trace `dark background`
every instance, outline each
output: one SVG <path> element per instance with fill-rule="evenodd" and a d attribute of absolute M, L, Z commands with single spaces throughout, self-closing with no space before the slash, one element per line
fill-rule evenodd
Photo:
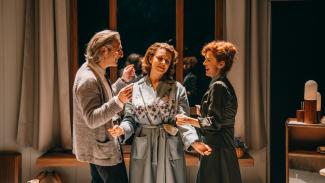
<path fill-rule="evenodd" d="M 325 24 L 324 13 L 325 7 L 323 1 L 272 1 L 271 4 L 271 69 L 271 84 L 270 101 L 271 105 L 270 136 L 270 169 L 271 173 L 270 178 L 272 183 L 278 182 L 279 183 L 285 182 L 285 122 L 288 117 L 295 117 L 295 111 L 300 108 L 300 103 L 304 98 L 304 85 L 307 80 L 315 80 L 318 84 L 318 90 L 323 96 L 324 102 L 325 88 L 324 63 L 324 32 L 325 34 L 324 25 Z"/>
<path fill-rule="evenodd" d="M 105 29 L 108 29 L 109 22 L 108 18 L 109 14 L 109 1 L 107 0 L 92 0 L 90 1 L 78 1 L 78 52 L 79 66 L 80 66 L 85 62 L 85 58 L 84 55 L 86 50 L 87 44 L 91 38 L 95 33 Z"/>
<path fill-rule="evenodd" d="M 303 0 L 279 1 L 272 0 L 271 5 L 271 84 L 270 99 L 271 103 L 270 135 L 270 175 L 271 182 L 285 182 L 285 122 L 288 117 L 295 117 L 295 112 L 300 106 L 304 93 L 304 85 L 307 80 L 315 80 L 318 84 L 318 89 L 323 96 L 323 102 L 325 97 L 325 78 L 323 70 L 323 66 L 325 47 L 324 31 L 325 23 L 325 7 L 322 1 Z M 121 34 L 121 38 L 125 57 L 120 61 L 119 66 L 121 68 L 127 55 L 133 52 L 144 54 L 147 47 L 155 41 L 169 42 L 175 46 L 175 0 L 158 1 L 148 0 L 128 1 L 118 1 L 118 30 Z M 205 92 L 209 80 L 204 75 L 202 64 L 203 58 L 199 53 L 204 44 L 214 39 L 214 0 L 208 0 L 204 3 L 193 0 L 186 0 L 184 10 L 184 56 L 196 56 L 199 62 L 195 72 L 199 77 L 200 89 Z M 94 0 L 90 1 L 78 1 L 78 7 L 79 65 L 84 62 L 84 53 L 87 43 L 94 33 L 108 28 L 108 12 L 109 6 L 107 0 Z"/>
<path fill-rule="evenodd" d="M 123 48 L 124 56 L 119 62 L 118 69 L 123 68 L 127 56 L 132 53 L 138 53 L 143 56 L 147 48 L 155 42 L 166 42 L 175 46 L 176 40 L 175 28 L 176 20 L 176 5 L 175 0 L 166 0 L 162 1 L 150 0 L 124 0 L 118 1 L 117 8 L 117 30 L 120 34 Z M 197 98 L 197 103 L 200 103 L 200 99 L 207 87 L 210 79 L 206 78 L 202 63 L 204 59 L 200 52 L 204 44 L 214 39 L 214 0 L 207 0 L 203 3 L 196 0 L 186 0 L 184 3 L 184 57 L 189 56 L 196 56 L 199 62 L 194 70 L 199 79 L 198 83 L 201 83 L 199 96 Z M 109 21 L 109 5 L 107 0 L 94 0 L 90 1 L 78 1 L 78 27 L 79 65 L 85 62 L 84 53 L 88 42 L 95 33 L 104 29 L 108 29 Z"/>

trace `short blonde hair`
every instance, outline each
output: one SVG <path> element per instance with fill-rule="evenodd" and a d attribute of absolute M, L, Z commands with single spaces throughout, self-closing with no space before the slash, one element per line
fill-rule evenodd
<path fill-rule="evenodd" d="M 212 41 L 204 46 L 201 52 L 201 53 L 204 57 L 208 51 L 211 51 L 218 62 L 220 61 L 224 61 L 225 62 L 225 66 L 222 68 L 220 72 L 223 73 L 227 73 L 231 68 L 237 52 L 237 49 L 235 45 L 229 42 L 223 41 Z"/>
<path fill-rule="evenodd" d="M 104 45 L 110 49 L 114 48 L 112 47 L 113 43 L 120 40 L 120 36 L 118 32 L 110 30 L 102 30 L 104 31 L 97 32 L 91 39 L 87 45 L 87 47 L 85 57 L 86 61 L 89 62 L 97 63 L 99 62 L 100 50 Z"/>

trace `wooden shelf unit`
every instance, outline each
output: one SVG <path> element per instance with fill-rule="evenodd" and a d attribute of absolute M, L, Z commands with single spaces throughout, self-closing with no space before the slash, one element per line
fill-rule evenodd
<path fill-rule="evenodd" d="M 286 133 L 286 182 L 289 183 L 289 168 L 291 168 L 308 171 L 317 172 L 321 169 L 325 167 L 325 154 L 317 152 L 317 147 L 325 145 L 325 124 L 302 124 L 290 123 L 290 121 L 295 121 L 295 118 L 289 118 L 286 122 L 286 129 L 285 127 Z"/>
<path fill-rule="evenodd" d="M 0 182 L 4 182 L 17 183 L 21 182 L 21 175 L 22 169 L 21 171 L 22 158 L 21 153 L 17 152 L 1 151 L 0 154 Z"/>

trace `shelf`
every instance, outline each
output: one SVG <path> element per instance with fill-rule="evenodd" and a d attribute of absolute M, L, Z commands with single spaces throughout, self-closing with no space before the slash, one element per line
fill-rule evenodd
<path fill-rule="evenodd" d="M 321 123 L 313 124 L 309 124 L 303 123 L 299 124 L 301 123 L 297 124 L 299 123 L 288 123 L 288 127 L 291 128 L 325 128 L 325 125 Z"/>
<path fill-rule="evenodd" d="M 325 168 L 325 154 L 318 153 L 317 151 L 295 150 L 297 151 L 290 151 L 288 154 L 288 159 L 289 167 L 294 169 L 303 170 L 314 172 L 318 172 L 320 169 Z"/>
<path fill-rule="evenodd" d="M 40 168 L 43 167 L 77 167 L 89 165 L 87 163 L 81 162 L 77 160 L 74 154 L 70 151 L 66 151 L 64 152 L 48 152 L 37 158 L 36 162 L 36 166 Z"/>
<path fill-rule="evenodd" d="M 325 125 L 323 124 L 291 124 L 287 121 L 287 130 L 288 140 L 290 140 L 290 143 L 288 143 L 289 152 L 293 150 L 316 150 L 317 146 L 321 146 L 325 145 Z"/>
<path fill-rule="evenodd" d="M 0 182 L 5 182 L 16 183 L 21 182 L 20 178 L 21 172 L 22 158 L 21 153 L 15 152 L 6 152 L 0 151 L 0 160 L 1 164 L 0 173 Z"/>
<path fill-rule="evenodd" d="M 238 159 L 240 167 L 254 167 L 254 160 L 252 156 L 250 154 L 246 153 L 243 157 Z"/>
<path fill-rule="evenodd" d="M 74 153 L 73 155 L 71 151 L 67 151 L 63 152 L 48 152 L 39 157 L 36 161 L 36 166 L 40 168 L 43 167 L 73 167 L 86 166 L 89 164 L 84 162 L 80 162 L 76 159 Z M 248 154 L 238 160 L 241 167 L 253 167 L 254 165 L 254 159 Z M 186 156 L 186 165 L 189 166 L 197 166 L 199 161 L 198 156 L 197 154 L 192 154 L 186 153 L 185 158 Z M 130 145 L 126 145 L 122 147 L 123 151 L 124 160 L 127 166 L 129 163 L 130 157 L 131 147 Z"/>
<path fill-rule="evenodd" d="M 294 150 L 296 151 L 290 151 L 288 154 L 290 159 L 291 158 L 299 157 L 304 158 L 315 158 L 324 159 L 325 161 L 325 155 L 324 153 L 320 153 L 316 151 L 299 150 Z M 325 167 L 325 164 L 324 165 Z"/>
<path fill-rule="evenodd" d="M 286 178 L 286 182 L 289 183 L 289 168 L 307 171 L 315 172 L 319 172 L 320 169 L 325 168 L 325 154 L 318 153 L 316 150 L 318 146 L 325 146 L 325 125 L 320 123 L 315 124 L 297 123 L 295 118 L 289 118 L 286 122 Z"/>

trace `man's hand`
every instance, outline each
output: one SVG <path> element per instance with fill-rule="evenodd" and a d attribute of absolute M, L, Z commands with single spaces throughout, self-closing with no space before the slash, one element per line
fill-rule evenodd
<path fill-rule="evenodd" d="M 206 156 L 211 154 L 212 150 L 209 146 L 202 142 L 196 141 L 197 142 L 193 142 L 191 145 L 195 151 L 196 151 L 203 156 Z"/>
<path fill-rule="evenodd" d="M 124 81 L 129 82 L 132 80 L 135 75 L 135 71 L 134 66 L 133 64 L 126 66 L 123 71 L 122 77 L 121 77 Z"/>
<path fill-rule="evenodd" d="M 129 102 L 131 100 L 132 96 L 133 87 L 133 83 L 131 83 L 120 90 L 117 96 L 119 100 L 123 103 Z"/>
<path fill-rule="evenodd" d="M 117 125 L 112 126 L 114 127 L 108 129 L 108 132 L 114 137 L 118 137 L 124 134 L 125 133 L 123 128 Z"/>
<path fill-rule="evenodd" d="M 183 114 L 178 114 L 174 117 L 176 117 L 176 124 L 179 126 L 187 124 L 189 124 L 196 127 L 200 128 L 199 121 L 197 119 L 189 117 Z"/>

